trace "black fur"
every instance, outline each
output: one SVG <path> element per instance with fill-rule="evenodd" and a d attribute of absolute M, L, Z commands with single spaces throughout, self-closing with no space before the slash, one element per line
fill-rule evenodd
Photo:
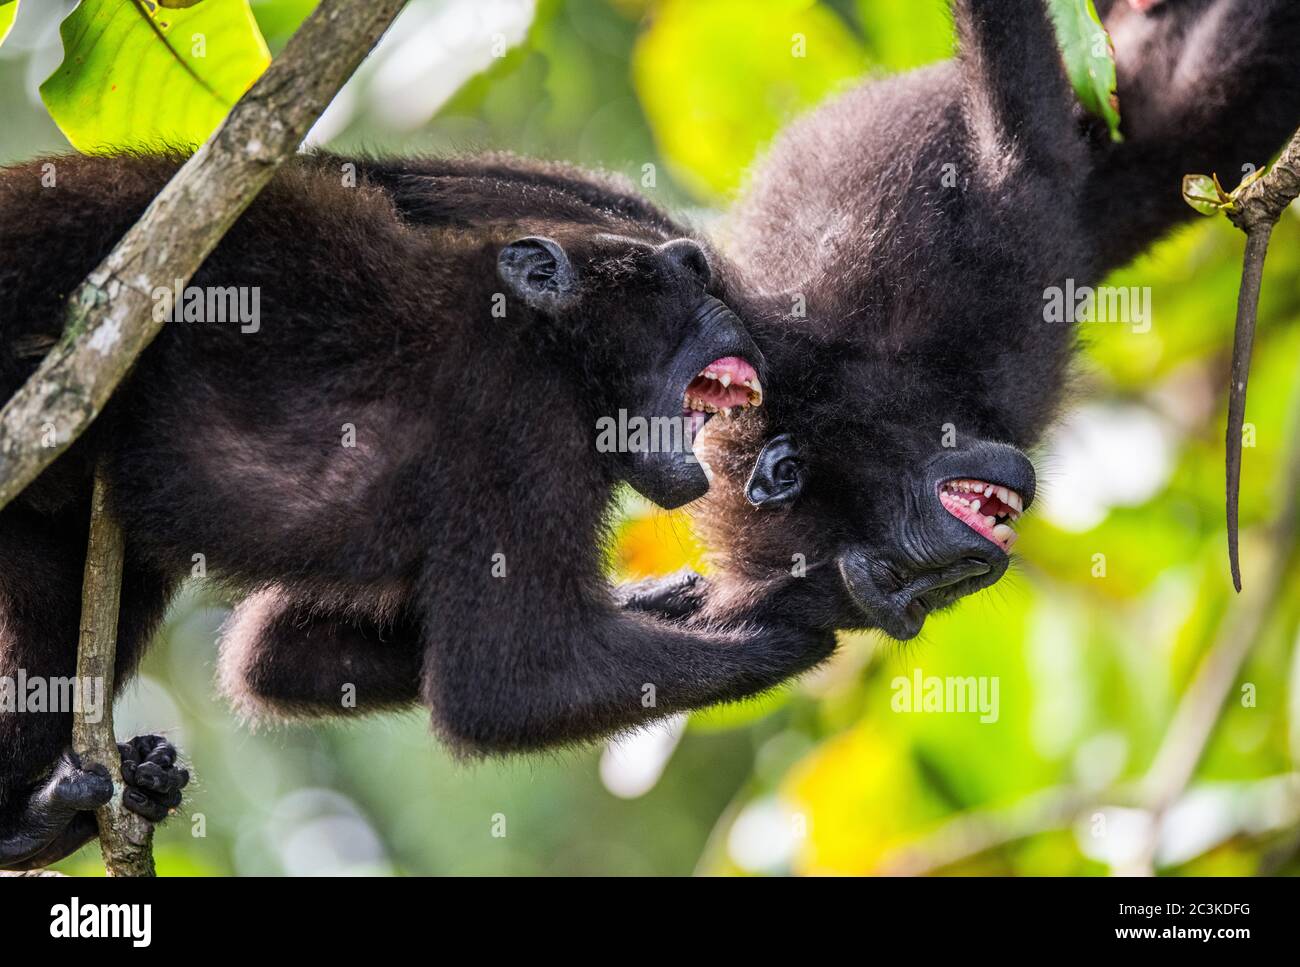
<path fill-rule="evenodd" d="M 946 477 L 975 477 L 1014 486 L 1032 496 L 1033 470 L 1022 454 L 1037 446 L 1068 390 L 1076 327 L 1044 321 L 1044 292 L 1053 287 L 1092 285 L 1193 214 L 1180 198 L 1184 173 L 1218 171 L 1232 184 L 1244 163 L 1262 166 L 1300 124 L 1300 5 L 1291 0 L 1168 0 L 1142 15 L 1121 0 L 1102 5 L 1114 32 L 1125 140 L 1117 145 L 1075 105 L 1053 44 L 1042 0 L 960 0 L 953 5 L 962 48 L 956 61 L 863 85 L 792 125 L 759 168 L 727 227 L 727 243 L 749 284 L 808 309 L 755 333 L 772 367 L 772 401 L 757 418 L 713 440 L 717 451 L 705 455 L 718 476 L 697 516 L 720 573 L 694 593 L 702 614 L 718 617 L 761 606 L 817 628 L 881 628 L 902 639 L 918 633 L 927 614 L 991 583 L 1006 569 L 1007 556 L 939 508 L 934 488 Z M 800 497 L 776 510 L 747 500 L 746 486 L 762 448 L 777 434 L 790 434 L 802 454 Z"/>
<path fill-rule="evenodd" d="M 599 534 L 608 493 L 623 468 L 592 460 L 586 429 L 636 373 L 656 336 L 625 325 L 502 329 L 484 315 L 497 248 L 522 234 L 547 234 L 600 267 L 587 322 L 663 301 L 632 251 L 590 253 L 594 229 L 658 246 L 683 233 L 631 193 L 569 172 L 511 161 L 362 164 L 362 187 L 341 189 L 334 158 L 305 159 L 277 179 L 195 279 L 264 286 L 265 336 L 257 343 L 233 329 L 169 327 L 90 435 L 1 517 L 10 555 L 0 560 L 12 622 L 3 660 L 66 667 L 74 639 L 35 606 L 53 599 L 30 575 L 46 570 L 70 605 L 81 558 L 87 468 L 98 453 L 110 453 L 113 490 L 145 594 L 123 606 L 123 661 L 132 666 L 174 579 L 202 552 L 212 573 L 250 591 L 224 645 L 228 680 L 245 706 L 333 712 L 350 683 L 363 709 L 412 701 L 411 671 L 441 733 L 460 749 L 510 751 L 593 737 L 664 713 L 763 691 L 829 655 L 836 627 L 882 627 L 901 638 L 916 633 L 927 612 L 995 581 L 1007 556 L 934 509 L 934 486 L 951 475 L 996 478 L 1033 497 L 1033 471 L 1024 457 L 1054 416 L 1066 389 L 1074 330 L 1042 321 L 1042 291 L 1070 279 L 1090 285 L 1185 216 L 1176 196 L 1182 173 L 1261 158 L 1300 122 L 1296 15 L 1291 0 L 1168 0 L 1117 40 L 1128 141 L 1113 147 L 1075 108 L 1040 0 L 960 0 L 954 5 L 963 47 L 956 61 L 857 89 L 791 127 L 761 169 L 729 228 L 738 270 L 713 260 L 712 292 L 741 310 L 770 364 L 769 404 L 712 436 L 715 479 L 701 523 L 720 553 L 716 581 L 684 576 L 609 595 L 600 573 Z M 59 300 L 134 219 L 170 167 L 67 160 L 58 195 L 38 193 L 30 166 L 0 178 L 5 250 L 33 254 L 0 270 L 0 318 L 24 321 L 6 339 L 56 336 Z M 0 822 L 17 825 L 33 780 L 67 744 L 61 722 L 9 724 Z M 745 492 L 763 446 L 789 433 L 802 459 L 790 499 L 750 501 Z M 1214 18 L 1241 56 L 1213 56 L 1197 25 Z M 0 358 L 7 393 L 33 365 L 14 351 Z M 1186 91 L 1212 89 L 1221 122 L 1208 126 Z M 340 423 L 357 424 L 359 452 L 339 454 Z M 505 553 L 508 578 L 491 577 L 493 553 Z M 1135 16 L 1116 4 L 1111 22 Z M 950 423 L 959 445 L 942 446 Z"/>
<path fill-rule="evenodd" d="M 670 221 L 615 183 L 569 169 L 497 157 L 475 162 L 356 162 L 356 187 L 344 185 L 346 160 L 322 155 L 286 165 L 204 264 L 192 285 L 260 287 L 260 328 L 247 333 L 235 322 L 168 322 L 91 431 L 0 516 L 0 674 L 68 675 L 74 664 L 91 466 L 104 459 L 113 506 L 127 537 L 127 577 L 118 642 L 119 684 L 129 679 L 176 583 L 201 563 L 207 575 L 248 596 L 225 635 L 225 682 L 245 709 L 346 712 L 344 685 L 354 686 L 360 712 L 421 698 L 449 743 L 466 750 L 519 750 L 631 727 L 664 714 L 751 692 L 805 667 L 829 646 L 819 635 L 780 627 L 681 628 L 616 602 L 603 577 L 604 522 L 613 486 L 624 478 L 689 499 L 704 473 L 677 453 L 645 457 L 594 452 L 597 419 L 620 411 L 681 414 L 685 385 L 713 359 L 733 354 L 761 360 L 719 295 L 750 311 L 727 281 L 728 270 Z M 42 188 L 40 162 L 0 172 L 0 249 L 23 255 L 0 264 L 0 394 L 11 394 L 39 362 L 28 346 L 57 334 L 63 299 L 135 219 L 176 168 L 175 158 L 56 158 L 57 187 Z M 46 776 L 69 742 L 70 715 L 12 714 L 0 721 L 0 865 L 31 861 L 35 808 L 47 839 L 58 831 Z"/>
<path fill-rule="evenodd" d="M 954 5 L 961 48 L 956 61 L 862 87 L 795 124 L 761 167 L 728 229 L 745 288 L 806 315 L 751 312 L 758 340 L 771 361 L 772 398 L 765 410 L 714 435 L 708 458 L 718 477 L 699 516 L 720 572 L 710 584 L 688 575 L 625 592 L 625 605 L 666 617 L 817 629 L 878 627 L 900 638 L 917 634 L 927 614 L 995 582 L 1007 567 L 1007 555 L 936 507 L 935 487 L 953 477 L 980 477 L 1013 486 L 1031 502 L 1036 484 L 1026 453 L 1040 440 L 1067 391 L 1076 332 L 1070 325 L 1043 322 L 1043 293 L 1070 280 L 1087 286 L 1191 214 L 1178 195 L 1185 170 L 1215 170 L 1244 152 L 1260 163 L 1300 121 L 1300 64 L 1290 54 L 1300 33 L 1300 13 L 1283 2 L 1172 0 L 1141 19 L 1125 5 L 1105 8 L 1116 35 L 1126 142 L 1114 146 L 1096 120 L 1083 116 L 1066 82 L 1042 0 L 965 0 Z M 1205 45 L 1209 25 L 1236 45 L 1234 56 L 1218 56 Z M 1207 128 L 1203 104 L 1187 94 L 1204 90 L 1220 116 Z"/>

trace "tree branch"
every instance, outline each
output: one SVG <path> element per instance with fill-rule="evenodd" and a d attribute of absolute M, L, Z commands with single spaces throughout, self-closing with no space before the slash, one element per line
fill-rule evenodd
<path fill-rule="evenodd" d="M 63 336 L 32 376 L 0 412 L 0 508 L 22 491 L 90 425 L 136 360 L 164 324 L 152 318 L 152 291 L 180 279 L 186 283 L 284 160 L 294 152 L 315 121 L 403 7 L 406 0 L 322 0 L 268 69 L 241 99 L 213 135 L 189 159 L 117 245 L 70 297 Z M 55 446 L 43 446 L 42 426 L 53 423 L 58 437 Z"/>
<path fill-rule="evenodd" d="M 114 692 L 117 629 L 125 545 L 121 529 L 109 506 L 102 466 L 95 474 L 84 576 L 77 664 L 77 682 L 101 681 L 105 703 L 98 721 L 88 720 L 84 707 L 73 716 L 73 746 L 84 766 L 99 763 L 107 768 L 113 781 L 114 796 L 96 812 L 101 848 L 108 876 L 155 876 L 152 848 L 153 825 L 142 817 L 125 809 L 121 802 L 123 783 L 113 724 L 112 699 Z"/>
<path fill-rule="evenodd" d="M 1300 194 L 1300 133 L 1296 134 L 1270 173 L 1240 190 L 1226 210 L 1230 220 L 1247 234 L 1247 238 L 1234 338 L 1226 438 L 1226 518 L 1230 565 L 1234 586 L 1239 593 L 1242 589 L 1239 550 L 1239 499 L 1246 395 L 1264 266 L 1272 231 L 1286 209 Z"/>
<path fill-rule="evenodd" d="M 1271 228 L 1278 222 L 1287 208 L 1300 194 L 1300 132 L 1296 133 L 1272 169 L 1263 177 L 1242 190 L 1228 214 L 1233 223 L 1248 233 L 1255 227 L 1266 224 Z"/>
<path fill-rule="evenodd" d="M 90 425 L 138 357 L 162 328 L 151 312 L 153 289 L 189 279 L 283 162 L 294 152 L 312 125 L 400 11 L 406 0 L 323 0 L 271 66 L 236 105 L 217 130 L 182 167 L 134 225 L 70 298 L 62 339 L 0 413 L 0 508 L 14 498 Z M 114 797 L 97 812 L 101 846 L 109 876 L 153 876 L 152 824 L 121 806 L 123 786 L 112 718 L 117 632 L 124 551 L 123 534 L 111 511 L 102 467 L 96 469 L 84 579 L 77 666 L 78 681 L 102 681 L 107 704 L 100 722 L 90 723 L 80 711 L 74 717 L 73 744 L 83 763 L 106 765 L 114 782 Z M 41 427 L 52 422 L 59 434 L 55 447 L 41 446 Z"/>

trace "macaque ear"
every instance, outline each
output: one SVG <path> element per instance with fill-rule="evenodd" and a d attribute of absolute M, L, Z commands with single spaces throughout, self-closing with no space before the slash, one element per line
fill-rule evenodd
<path fill-rule="evenodd" d="M 786 505 L 794 501 L 800 494 L 804 486 L 805 469 L 797 448 L 790 434 L 781 434 L 771 439 L 759 454 L 753 471 L 745 489 L 746 498 L 753 506 L 773 508 Z"/>
<path fill-rule="evenodd" d="M 526 237 L 510 243 L 503 248 L 498 257 L 498 274 L 511 293 L 532 308 L 552 313 L 569 305 L 576 288 L 576 273 L 563 247 L 552 239 L 541 237 Z"/>
<path fill-rule="evenodd" d="M 668 242 L 660 246 L 659 251 L 673 263 L 684 269 L 698 279 L 702 288 L 707 289 L 711 282 L 712 274 L 707 255 L 698 243 L 690 239 L 682 238 Z"/>

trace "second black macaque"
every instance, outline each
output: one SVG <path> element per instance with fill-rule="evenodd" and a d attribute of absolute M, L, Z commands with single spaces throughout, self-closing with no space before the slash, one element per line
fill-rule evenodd
<path fill-rule="evenodd" d="M 1069 395 L 1077 347 L 1095 328 L 1087 311 L 1065 317 L 1050 308 L 1068 292 L 1084 292 L 1195 214 L 1181 198 L 1184 174 L 1215 171 L 1228 187 L 1265 164 L 1300 128 L 1300 8 L 1294 0 L 1097 0 L 1115 44 L 1123 141 L 1113 141 L 1102 122 L 1083 113 L 1064 70 L 1045 0 L 953 0 L 959 46 L 955 60 L 861 84 L 788 126 L 750 176 L 750 187 L 722 227 L 738 271 L 765 290 L 799 293 L 805 314 L 754 332 L 771 365 L 772 406 L 708 436 L 706 458 L 716 474 L 707 499 L 692 507 L 704 543 L 715 551 L 709 576 L 672 600 L 672 614 L 722 621 L 742 608 L 751 622 L 766 612 L 815 627 L 878 631 L 902 641 L 922 635 L 930 617 L 991 586 L 1007 573 L 1019 521 L 1035 499 L 1038 480 L 1031 460 Z M 1126 320 L 1139 332 L 1153 323 L 1135 302 Z M 1177 314 L 1165 314 L 1155 324 L 1178 328 Z"/>
<path fill-rule="evenodd" d="M 611 593 L 604 570 L 607 514 L 614 487 L 624 480 L 666 508 L 701 497 L 709 485 L 690 443 L 713 413 L 732 419 L 762 402 L 764 362 L 739 317 L 766 311 L 732 288 L 725 266 L 669 218 L 615 182 L 567 168 L 503 158 L 389 163 L 318 156 L 296 159 L 277 176 L 184 289 L 154 293 L 168 322 L 91 430 L 0 515 L 0 675 L 72 676 L 92 467 L 101 463 L 128 545 L 118 644 L 118 684 L 128 681 L 178 582 L 200 572 L 245 596 L 223 638 L 223 681 L 245 711 L 357 713 L 422 700 L 444 740 L 461 751 L 514 751 L 590 738 L 761 689 L 820 660 L 833 639 L 782 625 L 691 627 L 644 613 L 637 588 Z M 59 333 L 64 298 L 135 220 L 177 167 L 176 158 L 53 158 L 0 172 L 0 251 L 23 254 L 0 264 L 0 394 L 12 395 Z M 94 835 L 87 809 L 101 799 L 103 781 L 69 756 L 70 712 L 0 713 L 0 867 L 47 864 Z M 178 779 L 155 791 L 163 806 L 173 805 Z M 175 772 L 173 750 L 149 748 Z"/>

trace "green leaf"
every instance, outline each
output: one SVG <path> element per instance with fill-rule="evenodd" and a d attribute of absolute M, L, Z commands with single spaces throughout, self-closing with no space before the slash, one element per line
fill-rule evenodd
<path fill-rule="evenodd" d="M 198 0 L 182 10 L 159 7 L 153 0 L 83 0 L 61 24 L 64 60 L 40 88 L 42 99 L 65 136 L 80 152 L 93 153 L 131 147 L 193 146 L 203 142 L 271 61 L 267 47 L 245 0 Z"/>
<path fill-rule="evenodd" d="M 1183 199 L 1191 207 L 1202 215 L 1215 215 L 1224 209 L 1229 201 L 1218 184 L 1217 179 L 1210 176 L 1195 174 L 1184 175 L 1182 190 Z"/>
<path fill-rule="evenodd" d="M 6 39 L 12 27 L 17 13 L 18 5 L 18 0 L 0 0 L 0 45 Z"/>
<path fill-rule="evenodd" d="M 1231 213 L 1237 211 L 1237 202 L 1249 187 L 1265 175 L 1267 169 L 1257 169 L 1246 175 L 1236 189 L 1231 192 L 1226 192 L 1216 174 L 1211 176 L 1195 174 L 1184 175 L 1182 193 L 1184 201 L 1201 214 L 1212 215 L 1222 212 Z"/>
<path fill-rule="evenodd" d="M 1097 13 L 1093 0 L 1050 0 L 1050 9 L 1069 78 L 1084 108 L 1092 114 L 1105 120 L 1113 142 L 1122 141 L 1113 45 Z"/>

